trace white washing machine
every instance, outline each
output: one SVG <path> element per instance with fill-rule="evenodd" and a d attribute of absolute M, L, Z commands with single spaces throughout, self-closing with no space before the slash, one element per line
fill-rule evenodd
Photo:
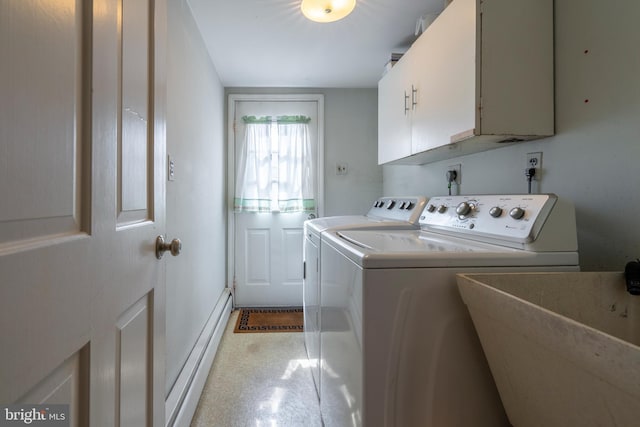
<path fill-rule="evenodd" d="M 321 240 L 321 354 L 320 405 L 325 426 L 410 427 L 497 427 L 509 425 L 473 325 L 456 287 L 455 274 L 461 272 L 574 271 L 579 270 L 574 208 L 571 204 L 550 194 L 522 195 L 447 196 L 431 198 L 420 219 L 421 230 L 389 231 L 372 230 L 326 231 Z"/>
<path fill-rule="evenodd" d="M 320 331 L 319 327 L 320 317 L 319 303 L 320 299 L 319 277 L 320 263 L 319 253 L 321 234 L 329 230 L 362 229 L 419 229 L 419 218 L 426 204 L 427 199 L 422 196 L 412 196 L 408 197 L 382 197 L 374 201 L 366 215 L 335 216 L 312 219 L 304 222 L 304 232 L 305 238 L 303 252 L 304 271 L 303 278 L 303 296 L 305 344 L 308 356 L 312 364 L 313 377 L 317 392 L 319 393 L 319 365 Z"/>

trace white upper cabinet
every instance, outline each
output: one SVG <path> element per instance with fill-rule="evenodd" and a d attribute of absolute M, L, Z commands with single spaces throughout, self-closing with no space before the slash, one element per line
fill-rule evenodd
<path fill-rule="evenodd" d="M 379 163 L 422 164 L 498 147 L 503 144 L 551 136 L 554 132 L 553 60 L 553 0 L 454 0 L 426 30 L 396 65 L 379 81 Z"/>
<path fill-rule="evenodd" d="M 411 96 L 411 87 L 406 85 L 410 80 L 409 71 L 411 71 L 408 61 L 399 61 L 389 73 L 379 82 L 378 91 L 378 107 L 379 111 L 378 130 L 378 140 L 386 142 L 378 145 L 378 162 L 381 164 L 411 155 L 412 151 L 411 142 L 411 119 L 413 115 Z"/>

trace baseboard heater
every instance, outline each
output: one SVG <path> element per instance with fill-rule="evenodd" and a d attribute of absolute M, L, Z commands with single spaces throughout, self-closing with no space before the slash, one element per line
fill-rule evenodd
<path fill-rule="evenodd" d="M 219 344 L 229 319 L 232 308 L 232 299 L 230 290 L 226 288 L 217 302 L 215 307 L 182 370 L 165 401 L 165 426 L 170 427 L 188 427 L 192 419 Z"/>

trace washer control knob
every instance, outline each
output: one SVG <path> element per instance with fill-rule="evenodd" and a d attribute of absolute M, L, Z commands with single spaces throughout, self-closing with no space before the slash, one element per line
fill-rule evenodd
<path fill-rule="evenodd" d="M 501 216 L 503 211 L 502 208 L 498 207 L 499 206 L 495 206 L 491 208 L 489 212 L 490 216 L 494 218 L 497 218 Z"/>
<path fill-rule="evenodd" d="M 390 210 L 391 209 L 396 205 L 396 202 L 393 200 L 391 200 L 386 208 Z"/>
<path fill-rule="evenodd" d="M 406 206 L 405 207 L 406 210 L 410 210 L 415 206 L 413 202 L 407 202 Z"/>
<path fill-rule="evenodd" d="M 471 205 L 466 202 L 462 202 L 456 206 L 456 213 L 460 216 L 466 216 L 472 209 Z"/>
<path fill-rule="evenodd" d="M 432 213 L 436 210 L 436 206 L 432 204 L 429 204 L 427 207 L 427 211 L 431 213 Z"/>
<path fill-rule="evenodd" d="M 438 213 L 442 213 L 441 214 L 446 212 L 447 208 L 447 206 L 445 205 L 439 205 L 437 209 Z"/>
<path fill-rule="evenodd" d="M 525 214 L 525 210 L 519 207 L 514 207 L 516 208 L 512 208 L 509 212 L 510 217 L 512 217 L 514 219 L 519 220 L 523 218 Z"/>

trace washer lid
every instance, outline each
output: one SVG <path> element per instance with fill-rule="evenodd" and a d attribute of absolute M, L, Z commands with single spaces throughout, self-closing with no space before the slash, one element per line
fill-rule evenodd
<path fill-rule="evenodd" d="M 326 234 L 327 240 L 341 252 L 364 268 L 414 268 L 437 267 L 486 267 L 564 265 L 578 265 L 578 253 L 552 252 L 539 253 L 473 241 L 421 231 L 408 230 L 404 231 L 349 230 L 351 231 L 336 231 Z"/>
<path fill-rule="evenodd" d="M 371 228 L 374 229 L 417 229 L 419 225 L 410 223 L 406 221 L 374 218 L 363 215 L 351 215 L 349 216 L 341 216 L 323 217 L 305 221 L 305 226 L 311 231 L 318 233 L 330 230 L 350 230 Z"/>

